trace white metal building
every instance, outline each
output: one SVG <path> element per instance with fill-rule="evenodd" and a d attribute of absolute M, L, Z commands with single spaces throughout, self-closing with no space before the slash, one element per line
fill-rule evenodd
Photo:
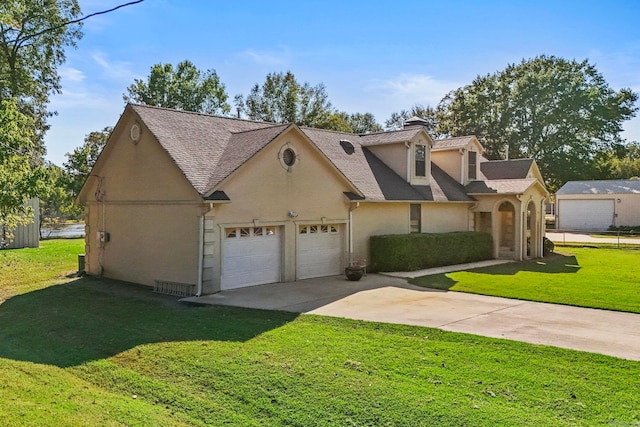
<path fill-rule="evenodd" d="M 611 226 L 640 226 L 640 180 L 598 180 L 596 181 L 569 181 L 556 192 L 556 228 L 563 230 L 580 230 L 591 231 L 606 230 Z"/>

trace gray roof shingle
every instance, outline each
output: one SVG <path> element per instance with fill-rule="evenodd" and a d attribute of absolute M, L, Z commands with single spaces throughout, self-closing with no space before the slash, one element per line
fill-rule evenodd
<path fill-rule="evenodd" d="M 538 181 L 534 178 L 527 178 L 523 179 L 512 179 L 496 180 L 474 181 L 470 182 L 466 187 L 467 194 L 471 195 L 494 194 L 522 194 Z"/>
<path fill-rule="evenodd" d="M 471 135 L 467 136 L 455 137 L 435 140 L 433 145 L 432 150 L 436 151 L 443 150 L 447 150 L 464 148 L 475 139 L 475 136 Z"/>
<path fill-rule="evenodd" d="M 257 122 L 147 106 L 130 104 L 127 108 L 131 109 L 142 121 L 197 191 L 204 197 L 213 197 L 210 193 L 224 180 L 272 141 L 294 125 Z M 347 192 L 357 199 L 362 198 L 373 201 L 398 200 L 449 201 L 471 202 L 475 200 L 469 194 L 511 194 L 524 192 L 536 179 L 505 179 L 473 182 L 465 188 L 433 163 L 431 170 L 431 186 L 410 185 L 383 162 L 369 151 L 365 146 L 406 142 L 424 129 L 417 126 L 411 129 L 373 134 L 359 135 L 304 127 L 299 128 L 319 150 L 360 194 Z M 488 178 L 508 172 L 518 177 L 531 160 L 511 161 L 505 166 L 489 166 Z M 469 142 L 475 137 L 461 137 L 437 141 L 450 147 Z M 353 149 L 345 150 L 345 139 L 351 143 Z M 483 162 L 481 166 L 483 173 L 488 164 L 495 162 Z"/>
<path fill-rule="evenodd" d="M 640 180 L 596 180 L 592 181 L 569 181 L 558 190 L 556 194 L 640 194 Z"/>
<path fill-rule="evenodd" d="M 533 159 L 516 159 L 512 160 L 505 160 L 483 161 L 480 162 L 480 168 L 483 175 L 489 180 L 510 179 L 523 179 L 527 177 L 533 163 Z"/>

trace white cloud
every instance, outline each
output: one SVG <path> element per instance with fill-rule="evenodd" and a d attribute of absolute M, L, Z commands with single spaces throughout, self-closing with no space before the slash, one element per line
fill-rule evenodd
<path fill-rule="evenodd" d="M 439 80 L 429 75 L 413 74 L 403 73 L 395 78 L 384 80 L 372 80 L 367 88 L 370 91 L 378 92 L 390 103 L 406 109 L 415 104 L 429 105 L 435 107 L 447 92 L 463 85 L 458 82 Z"/>
<path fill-rule="evenodd" d="M 59 71 L 59 74 L 64 82 L 80 82 L 84 80 L 87 76 L 80 70 L 72 67 L 66 66 L 62 66 Z"/>
<path fill-rule="evenodd" d="M 106 78 L 117 80 L 122 80 L 130 82 L 136 77 L 136 73 L 132 71 L 130 62 L 120 61 L 110 61 L 105 53 L 101 52 L 95 52 L 91 57 L 102 69 Z"/>
<path fill-rule="evenodd" d="M 250 61 L 260 66 L 273 67 L 280 67 L 290 65 L 291 55 L 290 51 L 287 47 L 282 47 L 276 51 L 257 51 L 253 49 L 247 49 L 239 54 L 240 58 Z"/>

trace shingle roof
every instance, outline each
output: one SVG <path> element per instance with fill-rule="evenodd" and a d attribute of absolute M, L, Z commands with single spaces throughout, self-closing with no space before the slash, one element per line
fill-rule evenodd
<path fill-rule="evenodd" d="M 154 107 L 130 104 L 129 106 L 140 118 L 184 174 L 189 181 L 200 194 L 204 196 L 207 191 L 212 172 L 217 169 L 225 149 L 233 133 L 275 126 L 271 123 L 265 123 L 248 121 Z"/>
<path fill-rule="evenodd" d="M 414 127 L 409 129 L 394 131 L 389 131 L 360 135 L 359 139 L 362 146 L 368 146 L 388 144 L 408 141 L 425 128 L 421 127 Z"/>
<path fill-rule="evenodd" d="M 128 105 L 158 141 L 196 190 L 204 197 L 213 197 L 210 193 L 226 178 L 277 137 L 295 125 L 258 122 L 138 105 Z M 319 150 L 360 194 L 350 192 L 355 198 L 375 201 L 398 200 L 451 201 L 475 201 L 469 194 L 488 194 L 497 192 L 502 194 L 523 193 L 535 180 L 512 180 L 476 181 L 465 188 L 432 163 L 430 186 L 410 185 L 366 148 L 367 145 L 387 144 L 408 141 L 423 129 L 419 128 L 373 134 L 359 135 L 304 127 L 300 129 Z M 461 137 L 445 140 L 452 146 L 465 141 L 470 142 L 473 137 Z M 344 149 L 344 140 L 350 141 L 354 151 Z"/>
<path fill-rule="evenodd" d="M 408 183 L 391 169 L 381 160 L 364 147 L 364 154 L 379 186 L 384 196 L 384 200 L 397 200 L 436 201 L 440 202 L 451 201 L 473 201 L 475 200 L 467 195 L 463 186 L 458 183 L 433 163 L 430 182 L 431 186 L 412 185 Z"/>
<path fill-rule="evenodd" d="M 640 194 L 640 180 L 597 180 L 593 181 L 569 181 L 558 190 L 556 194 Z"/>
<path fill-rule="evenodd" d="M 485 161 L 480 162 L 480 168 L 482 173 L 488 180 L 509 179 L 522 179 L 527 177 L 533 163 L 533 159 L 517 159 L 513 160 L 507 160 Z"/>
<path fill-rule="evenodd" d="M 376 181 L 364 155 L 362 146 L 360 141 L 358 135 L 303 127 L 301 130 L 327 157 L 340 172 L 369 200 L 384 200 L 384 196 Z M 354 147 L 354 152 L 351 154 L 347 154 L 339 142 L 346 139 L 350 141 Z"/>
<path fill-rule="evenodd" d="M 473 181 L 466 186 L 467 194 L 471 195 L 492 194 L 521 194 L 525 192 L 538 181 L 534 178 L 527 178 L 523 179 L 513 179 L 495 180 Z"/>
<path fill-rule="evenodd" d="M 441 150 L 447 150 L 464 148 L 475 139 L 475 136 L 471 135 L 469 136 L 465 136 L 442 139 L 435 140 L 433 145 L 432 150 L 436 151 Z"/>

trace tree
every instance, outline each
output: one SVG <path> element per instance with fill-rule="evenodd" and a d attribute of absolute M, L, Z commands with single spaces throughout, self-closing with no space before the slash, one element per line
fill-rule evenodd
<path fill-rule="evenodd" d="M 424 107 L 420 104 L 415 104 L 408 110 L 402 110 L 399 112 L 393 112 L 388 120 L 385 121 L 385 128 L 388 130 L 395 130 L 402 129 L 405 121 L 415 116 L 422 118 L 427 122 L 426 127 L 427 131 L 430 135 L 435 137 L 440 136 L 437 130 L 438 121 L 439 119 L 437 110 L 429 106 Z"/>
<path fill-rule="evenodd" d="M 345 120 L 349 125 L 353 133 L 359 134 L 363 134 L 379 132 L 383 131 L 382 126 L 376 122 L 374 115 L 371 113 L 355 113 L 349 114 L 343 113 Z"/>
<path fill-rule="evenodd" d="M 228 114 L 231 106 L 227 103 L 228 95 L 215 70 L 199 71 L 191 61 L 186 60 L 179 63 L 175 69 L 171 64 L 156 64 L 151 67 L 150 73 L 146 81 L 135 79 L 133 84 L 127 88 L 127 94 L 122 95 L 125 101 L 161 107 L 211 114 Z"/>
<path fill-rule="evenodd" d="M 51 114 L 46 110 L 50 93 L 60 93 L 61 87 L 57 67 L 65 61 L 64 46 L 76 46 L 76 41 L 81 38 L 80 24 L 64 25 L 81 14 L 77 0 L 56 0 L 46 1 L 24 0 L 5 0 L 0 8 L 0 100 L 11 99 L 15 100 L 21 112 L 31 118 L 33 130 L 32 137 L 36 144 L 31 151 L 33 156 L 41 158 L 45 152 L 43 141 L 44 134 L 48 128 L 47 117 Z"/>
<path fill-rule="evenodd" d="M 545 55 L 510 65 L 503 71 L 477 78 L 469 85 L 448 93 L 438 107 L 439 121 L 437 130 L 452 136 L 475 134 L 483 145 L 489 159 L 500 159 L 507 148 L 510 157 L 530 157 L 536 160 L 552 192 L 568 180 L 592 178 L 595 170 L 594 166 L 599 154 L 621 143 L 622 122 L 635 116 L 637 95 L 629 89 L 614 90 L 610 88 L 594 66 L 585 61 L 580 62 Z"/>
<path fill-rule="evenodd" d="M 36 197 L 43 187 L 44 183 L 42 168 L 33 165 L 31 161 L 31 153 L 34 148 L 31 131 L 34 120 L 19 111 L 16 100 L 5 99 L 0 101 L 0 248 L 4 247 L 11 241 L 15 227 L 20 224 L 27 225 L 32 219 L 33 213 L 26 204 L 29 199 Z"/>
<path fill-rule="evenodd" d="M 312 87 L 309 83 L 299 84 L 292 72 L 282 73 L 269 73 L 262 85 L 255 84 L 245 100 L 236 98 L 236 106 L 244 105 L 244 111 L 250 119 L 278 123 L 294 123 L 302 126 L 319 127 L 331 122 L 330 115 L 334 113 L 325 88 L 322 83 Z"/>
<path fill-rule="evenodd" d="M 113 129 L 112 127 L 106 127 L 100 131 L 94 131 L 85 136 L 84 143 L 79 148 L 74 149 L 72 153 L 65 153 L 68 161 L 63 164 L 65 171 L 66 190 L 73 200 L 77 197 L 88 176 L 96 162 L 110 135 Z"/>

